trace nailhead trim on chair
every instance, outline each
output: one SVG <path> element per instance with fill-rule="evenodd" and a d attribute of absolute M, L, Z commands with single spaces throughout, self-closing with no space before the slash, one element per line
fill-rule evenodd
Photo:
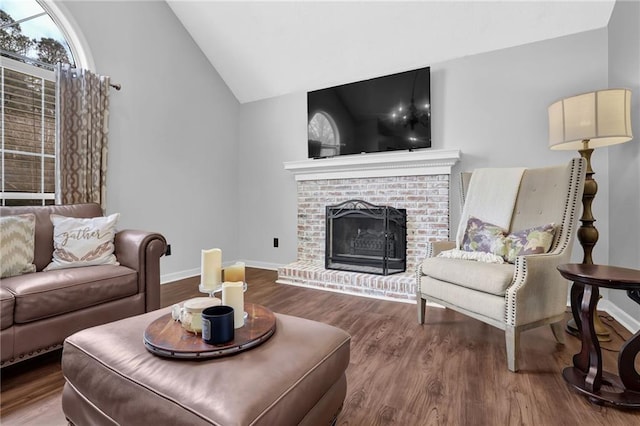
<path fill-rule="evenodd" d="M 560 229 L 561 235 L 558 242 L 562 241 L 562 246 L 559 251 L 564 251 L 569 243 L 569 239 L 565 235 L 571 235 L 573 228 L 576 224 L 575 218 L 578 205 L 581 201 L 577 196 L 577 191 L 574 190 L 578 183 L 578 179 L 586 165 L 585 161 L 580 158 L 574 158 L 571 162 L 570 186 L 574 195 L 573 199 L 569 200 L 568 201 L 565 206 L 564 219 Z M 569 226 L 565 227 L 565 226 L 568 222 Z M 557 246 L 554 250 L 557 250 Z"/>
<path fill-rule="evenodd" d="M 566 200 L 563 216 L 563 221 L 560 225 L 560 236 L 556 243 L 556 247 L 549 253 L 556 254 L 561 253 L 566 250 L 570 242 L 569 236 L 572 234 L 573 227 L 576 226 L 575 216 L 579 200 L 577 188 L 579 181 L 578 177 L 580 176 L 585 166 L 585 161 L 580 158 L 575 158 L 571 160 L 571 167 L 569 184 L 570 194 L 574 194 L 573 197 Z M 525 257 L 516 257 L 514 278 L 512 283 L 507 289 L 506 294 L 505 317 L 506 324 L 515 326 L 516 322 L 516 311 L 515 306 L 517 293 L 524 283 L 526 279 L 527 271 L 526 261 Z"/>

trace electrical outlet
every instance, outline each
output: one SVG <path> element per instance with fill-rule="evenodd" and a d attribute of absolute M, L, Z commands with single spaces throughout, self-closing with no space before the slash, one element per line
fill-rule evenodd
<path fill-rule="evenodd" d="M 273 247 L 275 248 L 279 247 L 279 239 L 275 237 L 273 239 Z"/>
<path fill-rule="evenodd" d="M 167 244 L 166 250 L 165 253 L 166 256 L 170 256 L 172 254 L 171 251 L 171 244 Z"/>

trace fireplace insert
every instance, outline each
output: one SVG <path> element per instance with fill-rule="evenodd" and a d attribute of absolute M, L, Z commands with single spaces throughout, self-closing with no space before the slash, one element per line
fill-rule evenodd
<path fill-rule="evenodd" d="M 389 275 L 406 271 L 406 210 L 385 206 L 374 205 L 362 200 L 350 200 L 340 204 L 326 207 L 326 227 L 325 268 L 382 275 Z"/>

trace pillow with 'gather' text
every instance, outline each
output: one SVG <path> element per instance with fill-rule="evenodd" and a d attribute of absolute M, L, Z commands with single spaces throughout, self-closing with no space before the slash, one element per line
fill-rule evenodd
<path fill-rule="evenodd" d="M 114 254 L 115 227 L 119 217 L 119 212 L 106 217 L 84 218 L 67 217 L 54 214 L 49 215 L 54 227 L 53 237 L 54 241 L 54 249 L 52 262 L 43 270 L 47 271 L 68 268 L 109 264 L 119 265 Z"/>
<path fill-rule="evenodd" d="M 4 278 L 28 273 L 35 272 L 36 268 L 34 263 L 35 219 L 35 215 L 31 213 L 13 216 L 5 216 L 0 218 L 0 277 Z"/>

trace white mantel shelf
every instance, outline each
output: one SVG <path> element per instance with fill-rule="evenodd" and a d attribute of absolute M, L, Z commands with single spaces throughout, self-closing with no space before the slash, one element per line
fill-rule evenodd
<path fill-rule="evenodd" d="M 452 166 L 456 164 L 461 155 L 460 150 L 429 150 L 374 153 L 339 156 L 330 158 L 314 159 L 284 162 L 284 169 L 294 173 L 295 181 L 352 178 L 361 178 L 403 176 L 433 175 L 450 174 Z"/>

